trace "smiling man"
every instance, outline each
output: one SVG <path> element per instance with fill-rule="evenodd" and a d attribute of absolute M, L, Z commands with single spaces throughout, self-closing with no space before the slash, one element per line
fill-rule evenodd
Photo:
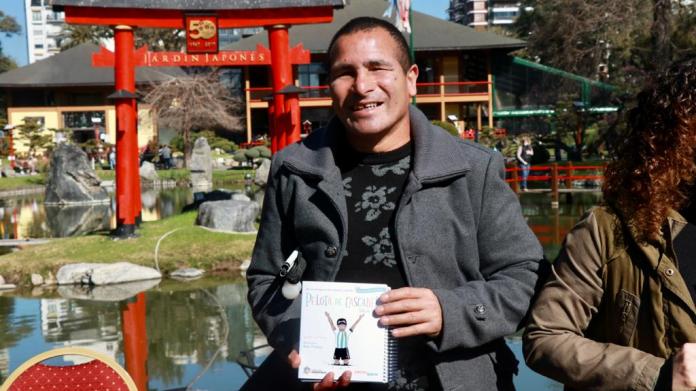
<path fill-rule="evenodd" d="M 410 62 L 405 38 L 388 21 L 372 18 L 354 18 L 335 34 L 328 51 L 330 87 L 335 115 L 327 127 L 290 146 L 274 156 L 262 213 L 260 230 L 247 276 L 250 302 L 255 319 L 276 351 L 288 355 L 289 364 L 296 369 L 302 363 L 297 351 L 300 299 L 287 299 L 279 292 L 283 282 L 278 273 L 284 260 L 296 248 L 307 262 L 303 280 L 387 283 L 393 290 L 383 295 L 375 312 L 381 324 L 391 328 L 398 342 L 398 373 L 389 385 L 351 384 L 349 371 L 336 380 L 330 372 L 314 389 L 345 387 L 352 389 L 438 390 L 480 390 L 513 389 L 512 378 L 517 363 L 502 337 L 515 332 L 529 305 L 542 255 L 541 247 L 522 216 L 518 201 L 505 182 L 502 156 L 488 149 L 453 137 L 431 123 L 409 102 L 415 94 L 419 68 Z"/>

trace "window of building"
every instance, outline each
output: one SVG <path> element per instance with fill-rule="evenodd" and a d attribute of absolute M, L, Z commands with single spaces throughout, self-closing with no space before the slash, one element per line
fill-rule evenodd
<path fill-rule="evenodd" d="M 297 65 L 297 73 L 300 84 L 300 86 L 311 87 L 315 87 L 325 85 L 328 83 L 328 75 L 325 67 L 323 63 L 313 63 L 309 64 Z M 302 95 L 306 97 L 323 97 L 327 96 L 327 92 L 324 90 L 314 89 L 310 89 L 307 94 Z"/>
<path fill-rule="evenodd" d="M 63 112 L 63 127 L 71 129 L 72 133 L 72 141 L 78 143 L 84 143 L 94 139 L 99 134 L 104 133 L 105 119 L 105 111 L 76 111 L 74 112 Z"/>
<path fill-rule="evenodd" d="M 34 45 L 34 48 L 37 49 L 42 49 L 44 48 L 44 44 L 42 43 L 38 43 Z"/>
<path fill-rule="evenodd" d="M 43 0 L 31 0 L 31 6 L 43 6 Z"/>
<path fill-rule="evenodd" d="M 513 19 L 517 17 L 518 16 L 518 12 L 512 11 L 506 11 L 502 12 L 495 12 L 493 16 L 497 19 Z"/>
<path fill-rule="evenodd" d="M 72 112 L 63 112 L 63 126 L 72 129 L 73 131 L 78 130 L 87 130 L 94 131 L 95 126 L 104 126 L 105 112 L 103 111 L 76 111 Z M 91 137 L 94 137 L 93 132 Z"/>
<path fill-rule="evenodd" d="M 27 124 L 32 122 L 37 124 L 38 126 L 39 124 L 39 129 L 42 130 L 44 128 L 45 124 L 45 117 L 41 116 L 29 116 L 23 118 L 23 123 L 27 123 Z"/>
<path fill-rule="evenodd" d="M 32 11 L 32 21 L 37 22 L 41 22 L 42 20 L 42 16 L 41 11 Z"/>

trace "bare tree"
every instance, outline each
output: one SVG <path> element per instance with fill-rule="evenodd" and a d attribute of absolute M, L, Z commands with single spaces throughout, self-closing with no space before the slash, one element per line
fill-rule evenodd
<path fill-rule="evenodd" d="M 145 95 L 144 100 L 152 106 L 151 110 L 157 117 L 159 125 L 175 130 L 181 134 L 184 141 L 184 151 L 185 161 L 188 166 L 191 154 L 191 142 L 190 135 L 193 130 L 209 127 L 217 127 L 232 130 L 239 129 L 241 122 L 236 112 L 240 105 L 240 101 L 232 96 L 229 90 L 220 83 L 217 73 L 213 72 L 209 74 L 192 74 L 187 77 L 174 79 L 152 86 L 151 90 Z"/>

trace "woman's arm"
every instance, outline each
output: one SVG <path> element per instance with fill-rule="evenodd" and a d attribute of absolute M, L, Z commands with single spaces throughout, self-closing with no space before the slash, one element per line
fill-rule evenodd
<path fill-rule="evenodd" d="M 584 336 L 584 332 L 600 306 L 604 292 L 601 275 L 604 269 L 606 254 L 605 244 L 614 237 L 610 234 L 600 232 L 594 212 L 590 212 L 568 235 L 559 258 L 553 265 L 549 280 L 545 283 L 531 310 L 529 323 L 524 334 L 524 351 L 527 364 L 536 371 L 574 388 L 585 390 L 653 390 L 661 367 L 665 360 L 634 348 L 608 343 L 600 343 Z"/>

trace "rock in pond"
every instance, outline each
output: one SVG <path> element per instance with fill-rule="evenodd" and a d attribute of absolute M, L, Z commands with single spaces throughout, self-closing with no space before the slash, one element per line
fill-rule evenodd
<path fill-rule="evenodd" d="M 110 203 L 110 198 L 106 190 L 100 186 L 100 180 L 91 166 L 86 154 L 78 146 L 62 143 L 53 151 L 45 194 L 45 203 L 51 205 Z"/>
<path fill-rule="evenodd" d="M 107 301 L 116 302 L 126 300 L 140 293 L 148 290 L 159 284 L 161 280 L 156 279 L 151 280 L 131 282 L 113 285 L 101 286 L 73 285 L 64 285 L 58 287 L 57 292 L 61 297 L 71 299 L 82 299 L 100 301 Z"/>
<path fill-rule="evenodd" d="M 103 285 L 118 284 L 128 282 L 149 280 L 161 278 L 161 274 L 155 269 L 126 262 L 119 262 L 111 264 L 91 263 L 81 263 L 65 265 L 59 269 L 56 277 L 59 285 L 95 285 L 99 286 Z"/>
<path fill-rule="evenodd" d="M 204 202 L 199 208 L 196 224 L 210 228 L 224 231 L 235 232 L 256 232 L 254 224 L 259 211 L 259 207 L 257 203 L 251 201 L 231 200 L 225 201 L 216 201 Z"/>
<path fill-rule="evenodd" d="M 139 170 L 139 174 L 142 181 L 147 182 L 152 182 L 158 180 L 159 178 L 154 164 L 150 162 L 144 161 L 141 165 Z"/>
<path fill-rule="evenodd" d="M 202 277 L 204 273 L 204 270 L 193 268 L 182 268 L 176 270 L 170 274 L 170 277 L 179 279 L 183 279 L 187 280 L 196 279 Z"/>
<path fill-rule="evenodd" d="M 40 286 L 44 284 L 44 278 L 39 274 L 33 273 L 35 274 L 31 274 L 31 280 L 32 286 Z"/>
<path fill-rule="evenodd" d="M 53 237 L 69 237 L 83 235 L 98 231 L 110 229 L 110 216 L 111 210 L 110 205 L 49 205 L 45 207 L 46 213 L 46 221 Z"/>

